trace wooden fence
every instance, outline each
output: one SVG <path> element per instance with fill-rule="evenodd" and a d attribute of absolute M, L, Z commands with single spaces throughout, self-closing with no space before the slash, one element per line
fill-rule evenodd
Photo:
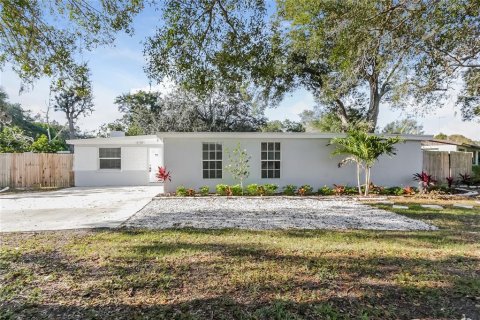
<path fill-rule="evenodd" d="M 4 153 L 0 155 L 0 187 L 8 186 L 12 188 L 46 188 L 69 187 L 74 185 L 73 164 L 73 154 L 67 154 L 31 153 Z"/>
<path fill-rule="evenodd" d="M 450 176 L 457 180 L 459 179 L 459 175 L 466 173 L 470 175 L 472 174 L 472 153 L 468 152 L 424 151 L 423 154 L 423 170 L 432 176 L 436 180 L 439 182 L 446 182 L 446 177 Z"/>

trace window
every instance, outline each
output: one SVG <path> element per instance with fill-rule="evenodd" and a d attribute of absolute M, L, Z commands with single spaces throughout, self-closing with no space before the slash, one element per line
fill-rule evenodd
<path fill-rule="evenodd" d="M 202 143 L 202 151 L 203 179 L 222 179 L 222 144 L 218 143 Z"/>
<path fill-rule="evenodd" d="M 121 148 L 99 148 L 99 168 L 102 169 L 121 169 Z"/>
<path fill-rule="evenodd" d="M 261 142 L 261 178 L 280 178 L 280 142 Z"/>

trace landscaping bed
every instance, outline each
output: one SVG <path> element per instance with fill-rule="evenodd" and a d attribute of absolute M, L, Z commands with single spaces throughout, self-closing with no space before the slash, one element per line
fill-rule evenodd
<path fill-rule="evenodd" d="M 343 198 L 287 197 L 277 196 L 269 197 L 172 197 L 155 199 L 125 222 L 122 226 L 132 228 L 164 229 L 171 228 L 183 228 L 187 227 L 212 229 L 235 228 L 257 230 L 280 229 L 364 229 L 387 230 L 433 230 L 437 228 L 420 221 L 412 219 Z"/>

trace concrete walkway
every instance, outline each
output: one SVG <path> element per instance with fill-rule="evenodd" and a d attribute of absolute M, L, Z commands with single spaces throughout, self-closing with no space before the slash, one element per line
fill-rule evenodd
<path fill-rule="evenodd" d="M 32 231 L 86 228 L 116 227 L 145 206 L 156 195 L 164 191 L 162 186 L 145 186 L 141 187 L 75 187 L 55 191 L 0 194 L 0 232 Z"/>

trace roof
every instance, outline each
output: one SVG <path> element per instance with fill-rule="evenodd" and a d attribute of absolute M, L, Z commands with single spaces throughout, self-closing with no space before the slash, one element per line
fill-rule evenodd
<path fill-rule="evenodd" d="M 480 145 L 463 143 L 453 141 L 449 140 L 433 139 L 429 139 L 425 141 L 424 141 L 423 145 L 433 145 L 444 144 L 460 146 L 471 148 L 476 148 L 480 149 Z"/>
<path fill-rule="evenodd" d="M 157 134 L 161 138 L 222 138 L 229 139 L 242 138 L 247 139 L 256 138 L 279 139 L 328 139 L 345 136 L 345 133 L 322 133 L 300 132 L 162 132 Z M 399 136 L 404 139 L 409 141 L 413 140 L 418 141 L 428 140 L 434 137 L 430 135 L 405 135 L 383 134 L 380 136 L 391 137 Z"/>
<path fill-rule="evenodd" d="M 160 140 L 166 138 L 203 139 L 252 139 L 256 138 L 271 139 L 331 139 L 337 137 L 342 137 L 346 135 L 342 133 L 321 133 L 299 132 L 162 132 L 155 135 L 149 135 L 129 136 L 119 137 L 97 138 L 67 140 L 67 144 L 80 145 L 99 145 L 110 144 L 114 145 L 127 144 L 157 144 L 163 142 Z M 408 141 L 419 141 L 430 140 L 434 136 L 420 135 L 400 135 L 401 138 Z M 384 137 L 393 137 L 399 135 L 389 134 L 385 134 Z"/>
<path fill-rule="evenodd" d="M 70 140 L 66 140 L 67 144 L 80 145 L 103 145 L 107 144 L 118 145 L 123 145 L 127 144 L 131 145 L 146 144 L 156 144 L 161 143 L 160 138 L 156 135 L 140 135 L 136 136 L 126 136 L 118 137 L 98 138 L 76 139 Z"/>

